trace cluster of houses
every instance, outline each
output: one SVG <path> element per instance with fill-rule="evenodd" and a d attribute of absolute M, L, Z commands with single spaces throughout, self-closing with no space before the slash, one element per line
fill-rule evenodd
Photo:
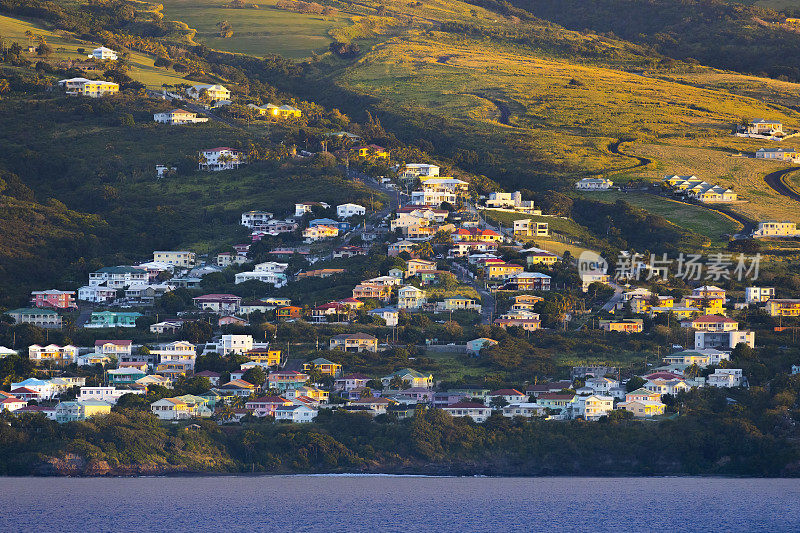
<path fill-rule="evenodd" d="M 664 177 L 663 184 L 667 187 L 671 189 L 677 194 L 691 198 L 703 203 L 722 203 L 733 202 L 737 200 L 738 196 L 733 190 L 717 185 L 709 183 L 695 176 L 687 176 L 669 175 Z"/>
<path fill-rule="evenodd" d="M 497 411 L 507 417 L 538 417 L 556 420 L 582 418 L 593 422 L 618 410 L 628 411 L 637 419 L 665 415 L 664 397 L 697 387 L 739 387 L 748 385 L 740 369 L 726 368 L 731 353 L 708 348 L 672 353 L 664 358 L 664 365 L 642 376 L 643 386 L 630 392 L 615 368 L 600 366 L 573 367 L 570 380 L 530 384 L 524 387 L 493 390 L 477 387 L 437 390 L 432 374 L 404 368 L 378 379 L 356 373 L 345 374 L 341 365 L 320 356 L 303 364 L 302 371 L 285 369 L 281 352 L 246 335 L 223 335 L 215 342 L 205 345 L 202 353 L 241 354 L 248 360 L 224 382 L 218 372 L 193 370 L 199 348 L 185 341 L 175 341 L 150 350 L 134 350 L 130 340 L 97 340 L 93 352 L 78 355 L 83 350 L 73 346 L 29 346 L 29 356 L 35 364 L 59 369 L 71 364 L 116 364 L 116 368 L 105 370 L 103 385 L 87 386 L 85 378 L 64 376 L 47 379 L 30 378 L 11 384 L 10 392 L 0 392 L 0 408 L 17 414 L 40 413 L 61 423 L 107 414 L 124 394 L 144 394 L 154 385 L 170 388 L 181 377 L 199 376 L 208 379 L 210 389 L 202 394 L 165 397 L 150 404 L 150 411 L 162 421 L 175 421 L 216 415 L 221 422 L 239 421 L 247 415 L 297 423 L 312 422 L 322 407 L 376 415 L 394 413 L 400 417 L 412 416 L 417 405 L 440 408 L 456 417 L 469 417 L 480 424 Z M 369 334 L 338 334 L 329 339 L 329 349 L 351 352 L 378 351 L 378 340 Z M 244 380 L 249 370 L 257 367 L 264 368 L 266 379 L 261 386 Z M 474 353 L 498 343 L 490 338 L 479 338 L 466 343 Z M 703 369 L 713 365 L 716 369 L 704 377 L 689 369 Z M 314 381 L 328 377 L 328 387 Z M 59 401 L 69 391 L 74 400 Z M 1 356 L 14 352 L 3 348 Z"/>
<path fill-rule="evenodd" d="M 780 121 L 771 119 L 753 119 L 747 124 L 738 125 L 734 131 L 735 136 L 771 140 L 775 140 L 780 141 L 793 136 L 796 134 L 788 134 L 784 132 L 782 123 Z"/>

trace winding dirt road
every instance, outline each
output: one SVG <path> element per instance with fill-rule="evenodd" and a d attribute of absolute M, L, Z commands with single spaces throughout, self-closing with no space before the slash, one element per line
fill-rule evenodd
<path fill-rule="evenodd" d="M 800 169 L 800 167 L 789 167 L 769 174 L 764 177 L 766 184 L 779 194 L 783 196 L 796 201 L 800 201 L 800 194 L 788 187 L 781 179 L 784 175 Z"/>

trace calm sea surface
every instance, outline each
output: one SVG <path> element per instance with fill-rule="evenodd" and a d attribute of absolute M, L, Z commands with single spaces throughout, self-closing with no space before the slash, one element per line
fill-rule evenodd
<path fill-rule="evenodd" d="M 139 478 L 124 479 L 0 478 L 0 531 L 61 531 L 102 532 L 190 531 L 393 532 L 523 532 L 710 531 L 800 531 L 800 480 L 679 478 L 447 478 L 379 476 L 245 476 L 237 477 Z"/>

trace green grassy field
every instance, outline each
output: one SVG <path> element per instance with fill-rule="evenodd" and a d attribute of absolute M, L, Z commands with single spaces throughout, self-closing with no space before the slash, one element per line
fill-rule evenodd
<path fill-rule="evenodd" d="M 0 15 L 0 36 L 9 42 L 17 42 L 24 48 L 30 44 L 35 45 L 37 37 L 42 36 L 55 52 L 46 59 L 54 63 L 71 60 L 84 60 L 90 51 L 100 45 L 89 41 L 82 41 L 67 35 L 61 35 L 42 28 L 29 22 Z M 131 51 L 129 62 L 131 69 L 129 75 L 134 79 L 146 85 L 153 86 L 160 86 L 164 84 L 172 85 L 180 83 L 190 83 L 190 80 L 171 70 L 155 67 L 153 57 L 137 52 Z M 35 61 L 39 59 L 37 55 L 24 52 L 24 57 L 31 61 Z M 29 30 L 34 36 L 32 41 L 24 34 Z M 77 48 L 82 48 L 87 52 L 83 54 L 77 53 Z"/>
<path fill-rule="evenodd" d="M 612 203 L 620 199 L 668 220 L 674 224 L 707 237 L 716 245 L 721 245 L 729 240 L 722 235 L 731 235 L 742 229 L 742 225 L 726 216 L 702 207 L 686 204 L 651 194 L 636 192 L 605 191 L 596 193 L 582 193 L 587 198 Z"/>
<path fill-rule="evenodd" d="M 329 33 L 332 29 L 350 24 L 348 16 L 341 14 L 330 16 L 297 13 L 273 8 L 276 0 L 258 1 L 258 8 L 235 9 L 223 8 L 221 0 L 162 0 L 165 19 L 180 20 L 198 32 L 194 40 L 215 49 L 258 56 L 269 54 L 278 54 L 291 58 L 305 58 L 316 52 L 326 51 L 331 40 Z M 226 20 L 231 24 L 235 35 L 224 39 L 219 37 L 216 24 Z"/>
<path fill-rule="evenodd" d="M 515 220 L 529 219 L 539 222 L 547 222 L 551 233 L 556 233 L 572 239 L 584 242 L 590 241 L 594 238 L 586 228 L 578 224 L 574 220 L 559 217 L 526 215 L 494 210 L 483 210 L 481 212 L 485 218 L 495 224 L 502 224 L 503 228 L 508 228 L 512 227 Z"/>

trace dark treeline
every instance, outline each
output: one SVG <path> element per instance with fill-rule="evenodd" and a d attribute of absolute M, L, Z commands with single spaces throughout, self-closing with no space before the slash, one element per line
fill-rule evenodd
<path fill-rule="evenodd" d="M 597 423 L 528 421 L 495 416 L 481 426 L 466 419 L 456 419 L 437 409 L 418 409 L 412 419 L 399 420 L 392 413 L 373 418 L 369 415 L 322 411 L 313 425 L 297 426 L 249 419 L 241 426 L 221 427 L 213 422 L 200 422 L 193 426 L 161 424 L 150 414 L 118 406 L 110 416 L 59 425 L 40 416 L 17 419 L 5 413 L 0 428 L 0 475 L 87 475 L 192 472 L 384 472 L 430 474 L 544 475 L 644 475 L 667 474 L 769 476 L 798 476 L 797 411 L 785 403 L 796 399 L 800 378 L 786 378 L 770 385 L 781 392 L 773 398 L 762 388 L 747 392 L 704 389 L 672 399 L 671 404 L 684 415 L 658 424 L 614 418 Z"/>
<path fill-rule="evenodd" d="M 612 33 L 633 42 L 648 45 L 661 54 L 681 60 L 694 59 L 705 65 L 748 73 L 761 74 L 794 81 L 800 80 L 800 33 L 788 30 L 775 22 L 782 22 L 787 13 L 781 13 L 765 8 L 734 3 L 730 4 L 714 0 L 600 0 L 592 1 L 590 8 L 581 0 L 511 0 L 510 6 L 505 2 L 495 2 L 501 12 L 515 7 L 524 9 L 536 16 L 578 31 L 586 29 L 600 33 Z M 483 5 L 489 0 L 480 0 L 472 3 Z"/>

